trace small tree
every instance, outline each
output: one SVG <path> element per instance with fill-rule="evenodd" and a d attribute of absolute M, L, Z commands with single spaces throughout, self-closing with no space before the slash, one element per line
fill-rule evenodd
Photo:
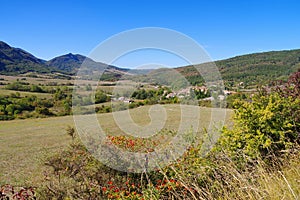
<path fill-rule="evenodd" d="M 76 136 L 74 127 L 68 126 L 66 129 L 66 133 L 73 138 L 71 139 L 74 140 Z"/>

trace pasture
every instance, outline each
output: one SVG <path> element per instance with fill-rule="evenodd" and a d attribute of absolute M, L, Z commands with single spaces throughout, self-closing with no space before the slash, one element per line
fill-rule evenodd
<path fill-rule="evenodd" d="M 46 157 L 67 147 L 71 139 L 66 133 L 66 128 L 69 126 L 74 126 L 73 116 L 65 116 L 63 117 L 57 117 L 30 119 L 7 121 L 0 121 L 0 150 L 1 154 L 0 171 L 0 185 L 2 184 L 9 183 L 15 185 L 38 185 L 38 183 L 42 181 L 43 173 L 46 169 L 44 166 L 44 162 Z M 106 113 L 104 114 L 97 114 L 98 121 L 105 132 L 109 134 L 117 135 L 122 134 L 122 130 L 118 126 L 115 121 L 112 113 Z M 176 130 L 180 121 L 180 116 L 181 112 L 177 104 L 172 105 L 163 105 L 168 117 L 163 128 Z M 133 121 L 138 125 L 143 126 L 151 122 L 148 112 L 151 106 L 145 106 L 129 110 L 130 115 Z M 210 122 L 211 108 L 200 108 L 200 122 L 199 131 L 208 126 Z M 230 120 L 231 110 L 226 110 L 227 115 L 226 118 L 227 124 Z M 223 110 L 214 110 L 217 117 L 219 112 L 221 118 Z M 129 111 L 120 111 L 124 113 Z"/>

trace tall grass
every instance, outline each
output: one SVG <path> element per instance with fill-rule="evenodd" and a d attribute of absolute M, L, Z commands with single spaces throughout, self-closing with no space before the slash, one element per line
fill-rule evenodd
<path fill-rule="evenodd" d="M 300 196 L 300 152 L 296 150 L 285 154 L 280 157 L 270 156 L 267 160 L 259 159 L 254 160 L 242 154 L 238 162 L 221 151 L 211 153 L 205 158 L 200 158 L 200 147 L 191 147 L 182 158 L 169 166 L 156 171 L 140 174 L 122 173 L 104 166 L 93 158 L 85 149 L 82 145 L 75 140 L 69 149 L 51 158 L 48 163 L 51 168 L 48 170 L 44 186 L 38 189 L 39 194 L 41 199 L 62 199 L 66 198 L 77 199 L 153 199 L 206 199 L 210 200 L 217 199 L 243 199 L 247 200 L 266 199 L 298 199 Z M 240 164 L 242 159 L 244 164 Z"/>

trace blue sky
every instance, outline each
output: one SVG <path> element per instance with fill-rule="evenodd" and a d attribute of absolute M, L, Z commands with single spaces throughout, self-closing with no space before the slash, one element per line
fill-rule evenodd
<path fill-rule="evenodd" d="M 86 55 L 101 42 L 115 34 L 129 29 L 145 27 L 160 27 L 172 29 L 183 33 L 194 39 L 205 48 L 213 60 L 217 60 L 254 52 L 300 48 L 300 1 L 294 0 L 250 0 L 246 1 L 240 0 L 199 0 L 192 1 L 160 0 L 129 0 L 125 1 L 107 0 L 69 0 L 64 1 L 20 0 L 0 0 L 0 22 L 1 26 L 0 33 L 0 40 L 4 41 L 11 45 L 25 49 L 40 58 L 48 60 L 56 56 L 71 52 Z M 128 56 L 128 59 L 119 59 L 118 66 L 132 67 L 143 62 L 160 62 L 176 66 L 184 63 L 168 55 L 157 56 L 157 53 L 149 51 L 144 54 Z"/>

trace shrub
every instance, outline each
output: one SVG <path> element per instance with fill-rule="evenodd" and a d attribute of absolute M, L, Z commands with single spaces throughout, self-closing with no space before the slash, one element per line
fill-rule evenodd
<path fill-rule="evenodd" d="M 67 198 L 76 199 L 100 199 L 118 197 L 125 197 L 140 193 L 140 189 L 136 180 L 140 179 L 131 178 L 136 175 L 116 171 L 105 166 L 95 159 L 86 149 L 82 144 L 75 140 L 67 150 L 65 150 L 59 154 L 53 156 L 47 160 L 46 165 L 50 167 L 50 168 L 45 178 L 47 181 L 45 185 L 38 190 L 41 199 L 63 199 Z M 124 191 L 130 192 L 128 194 Z"/>
<path fill-rule="evenodd" d="M 35 191 L 34 188 L 30 187 L 26 188 L 16 188 L 11 185 L 4 185 L 0 187 L 0 199 L 3 200 L 15 199 L 20 200 L 32 200 L 36 199 Z"/>
<path fill-rule="evenodd" d="M 96 90 L 95 97 L 95 102 L 96 104 L 110 101 L 110 96 L 107 95 L 104 91 L 100 90 L 98 90 L 97 92 Z"/>
<path fill-rule="evenodd" d="M 48 108 L 44 107 L 36 107 L 35 109 L 36 113 L 37 113 L 44 116 L 52 116 L 53 114 L 54 113 L 50 112 Z"/>
<path fill-rule="evenodd" d="M 226 127 L 223 128 L 221 137 L 219 143 L 215 149 L 218 151 L 223 150 L 227 153 L 234 159 L 238 160 L 240 159 L 244 160 L 244 157 L 248 157 L 252 159 L 264 158 L 281 155 L 300 143 L 300 69 L 299 71 L 291 75 L 285 84 L 281 83 L 273 88 L 264 88 L 258 91 L 258 94 L 254 95 L 252 99 L 248 100 L 244 97 L 240 98 L 233 103 L 233 107 L 235 108 L 234 127 L 230 129 Z"/>
<path fill-rule="evenodd" d="M 281 96 L 286 97 L 291 97 L 295 99 L 296 98 L 300 98 L 300 68 L 298 71 L 294 73 L 289 77 L 287 82 L 284 84 L 281 83 L 279 86 L 275 87 L 275 91 L 277 91 Z"/>
<path fill-rule="evenodd" d="M 300 124 L 298 117 L 300 113 L 300 100 L 289 97 L 288 98 L 282 97 L 277 93 L 270 93 L 272 94 L 264 95 L 258 94 L 253 97 L 251 102 L 243 101 L 240 100 L 235 102 L 235 115 L 234 120 L 235 124 L 233 128 L 231 129 L 224 127 L 222 136 L 220 140 L 220 146 L 229 152 L 230 154 L 235 155 L 240 152 L 253 158 L 256 158 L 260 156 L 266 156 L 273 153 L 279 155 L 281 151 L 291 148 L 299 139 L 298 133 Z"/>
<path fill-rule="evenodd" d="M 57 154 L 52 156 L 47 160 L 46 165 L 50 167 L 46 174 L 44 186 L 39 188 L 38 193 L 38 197 L 42 199 L 141 199 L 261 199 L 269 196 L 280 197 L 280 194 L 274 195 L 268 184 L 269 178 L 275 172 L 271 172 L 266 167 L 263 161 L 258 158 L 258 164 L 251 163 L 242 169 L 228 156 L 222 152 L 211 152 L 207 157 L 201 157 L 201 143 L 197 146 L 191 146 L 181 158 L 168 166 L 155 171 L 139 174 L 120 172 L 105 166 L 95 159 L 80 142 L 75 139 L 72 143 L 69 148 Z M 137 151 L 144 150 L 155 144 L 151 142 L 146 144 L 142 139 L 133 140 L 124 136 L 109 136 L 110 142 L 126 150 Z M 293 185 L 285 188 L 285 195 L 289 197 L 294 197 L 300 192 L 295 181 L 292 181 Z M 274 186 L 279 182 L 288 181 L 283 177 L 278 177 L 276 173 L 276 180 L 271 180 Z M 296 167 L 300 160 L 298 153 L 294 160 Z M 294 167 L 295 177 L 296 181 L 300 171 Z M 286 161 L 285 165 L 288 169 L 290 163 Z M 276 168 L 276 172 L 281 168 Z"/>

